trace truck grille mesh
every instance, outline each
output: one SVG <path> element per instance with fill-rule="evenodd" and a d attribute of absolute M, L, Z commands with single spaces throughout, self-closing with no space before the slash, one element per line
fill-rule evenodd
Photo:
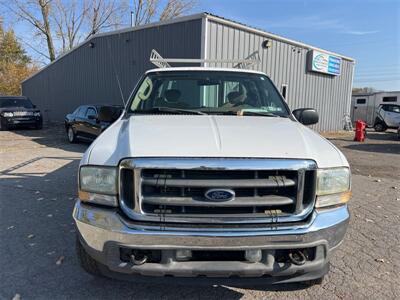
<path fill-rule="evenodd" d="M 235 218 L 247 219 L 269 219 L 274 222 L 279 219 L 301 214 L 306 209 L 313 205 L 315 196 L 315 170 L 203 170 L 160 168 L 143 168 L 136 170 L 124 168 L 120 172 L 121 178 L 120 194 L 123 206 L 132 211 L 141 220 L 151 219 L 153 221 L 158 219 L 164 222 L 172 221 L 197 222 L 212 223 L 227 220 L 232 223 Z M 227 201 L 218 201 L 206 197 L 207 192 L 214 189 L 233 192 L 234 196 Z"/>

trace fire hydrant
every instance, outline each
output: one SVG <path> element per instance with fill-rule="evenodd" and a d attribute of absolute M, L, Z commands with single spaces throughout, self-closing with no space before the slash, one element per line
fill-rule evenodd
<path fill-rule="evenodd" d="M 356 129 L 355 130 L 355 134 L 354 141 L 356 141 L 363 142 L 365 139 L 366 123 L 365 122 L 361 120 L 357 120 L 355 124 Z"/>

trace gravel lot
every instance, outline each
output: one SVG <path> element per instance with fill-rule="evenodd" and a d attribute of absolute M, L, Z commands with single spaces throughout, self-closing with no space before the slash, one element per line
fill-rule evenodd
<path fill-rule="evenodd" d="M 336 136 L 331 140 L 342 149 L 352 165 L 353 179 L 353 198 L 350 205 L 352 218 L 346 239 L 333 258 L 331 271 L 322 285 L 308 288 L 301 284 L 274 286 L 256 285 L 241 287 L 207 284 L 198 285 L 195 278 L 186 286 L 179 284 L 180 279 L 175 279 L 173 284 L 149 279 L 132 282 L 123 282 L 106 279 L 98 279 L 86 274 L 78 265 L 74 250 L 75 232 L 71 213 L 76 193 L 76 172 L 80 158 L 88 145 L 83 144 L 69 145 L 62 128 L 38 130 L 21 130 L 0 133 L 0 299 L 11 299 L 18 293 L 22 299 L 86 299 L 99 298 L 150 299 L 161 298 L 254 299 L 297 298 L 344 299 L 400 299 L 400 141 L 396 140 L 394 133 L 369 133 L 366 143 L 355 143 L 350 136 Z"/>

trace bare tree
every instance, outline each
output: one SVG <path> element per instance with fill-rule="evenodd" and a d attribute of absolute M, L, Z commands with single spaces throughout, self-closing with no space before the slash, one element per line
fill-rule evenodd
<path fill-rule="evenodd" d="M 87 11 L 86 18 L 89 23 L 89 31 L 87 35 L 87 38 L 97 33 L 105 30 L 111 28 L 117 28 L 124 24 L 123 20 L 124 16 L 128 16 L 129 5 L 127 1 L 115 0 L 91 0 Z"/>
<path fill-rule="evenodd" d="M 167 4 L 166 5 L 160 15 L 160 20 L 166 20 L 175 18 L 185 14 L 186 13 L 193 9 L 193 8 L 196 4 L 196 0 L 168 0 Z"/>
<path fill-rule="evenodd" d="M 51 0 L 29 0 L 23 1 L 19 0 L 15 0 L 10 3 L 6 1 L 2 4 L 18 17 L 34 27 L 45 39 L 47 44 L 48 53 L 48 57 L 50 61 L 54 61 L 56 56 L 52 32 L 52 28 L 50 22 L 50 4 Z"/>
<path fill-rule="evenodd" d="M 70 2 L 66 2 L 61 0 L 53 0 L 54 5 L 56 9 L 52 9 L 52 19 L 56 27 L 56 33 L 61 42 L 62 52 L 72 49 L 75 45 L 81 41 L 81 30 L 88 12 L 88 5 L 86 0 L 81 2 L 81 5 L 75 0 L 71 0 Z"/>
<path fill-rule="evenodd" d="M 123 25 L 128 25 L 127 21 L 129 8 L 128 0 L 26 0 L 0 0 L 0 5 L 7 8 L 11 13 L 19 19 L 30 25 L 34 34 L 40 37 L 45 41 L 48 54 L 46 57 L 51 61 L 55 60 L 57 55 L 69 50 L 85 39 L 89 38 L 92 35 L 110 28 L 117 28 Z M 32 33 L 26 33 L 27 36 L 21 38 L 24 40 L 29 40 L 28 35 L 32 36 Z M 44 53 L 40 50 L 35 53 Z"/>
<path fill-rule="evenodd" d="M 55 60 L 56 56 L 71 49 L 84 40 L 97 33 L 111 29 L 115 29 L 128 24 L 129 10 L 129 0 L 11 0 L 0 0 L 0 5 L 7 8 L 17 21 L 23 21 L 31 27 L 31 32 L 27 31 L 24 35 L 17 38 L 38 54 L 42 55 L 47 52 L 44 56 L 51 61 Z M 147 24 L 157 19 L 164 20 L 174 18 L 182 15 L 190 11 L 195 5 L 197 0 L 133 0 L 133 7 L 134 25 Z"/>
<path fill-rule="evenodd" d="M 157 6 L 159 1 L 157 0 L 134 0 L 133 3 L 133 25 L 136 26 L 143 24 L 147 24 L 151 22 L 151 21 L 155 15 Z"/>
<path fill-rule="evenodd" d="M 132 22 L 134 26 L 151 23 L 157 16 L 161 20 L 165 20 L 175 18 L 183 15 L 187 13 L 193 9 L 197 3 L 197 0 L 167 0 L 166 4 L 162 7 L 159 0 L 133 0 L 133 18 Z"/>

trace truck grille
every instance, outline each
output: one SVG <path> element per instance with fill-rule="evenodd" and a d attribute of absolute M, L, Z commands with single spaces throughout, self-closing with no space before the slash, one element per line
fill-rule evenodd
<path fill-rule="evenodd" d="M 200 159 L 175 159 L 176 165 L 171 160 L 151 159 L 153 160 L 140 159 L 138 163 L 135 159 L 121 162 L 120 179 L 120 190 L 121 206 L 125 213 L 132 218 L 142 221 L 182 222 L 189 223 L 233 223 L 252 222 L 256 223 L 265 222 L 291 222 L 304 219 L 313 208 L 315 195 L 315 162 L 300 160 L 222 159 L 209 159 L 205 161 Z M 207 195 L 214 192 L 230 195 L 229 199 L 212 198 Z"/>

